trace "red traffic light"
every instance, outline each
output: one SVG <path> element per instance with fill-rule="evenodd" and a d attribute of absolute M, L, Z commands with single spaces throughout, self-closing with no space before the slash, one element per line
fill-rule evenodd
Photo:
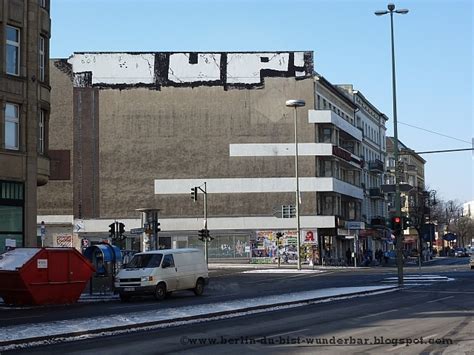
<path fill-rule="evenodd" d="M 393 220 L 395 223 L 400 223 L 401 222 L 401 218 L 399 217 L 394 217 Z"/>

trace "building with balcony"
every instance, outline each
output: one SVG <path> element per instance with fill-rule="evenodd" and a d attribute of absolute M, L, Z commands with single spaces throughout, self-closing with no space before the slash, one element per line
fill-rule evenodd
<path fill-rule="evenodd" d="M 387 137 L 386 141 L 387 149 L 387 156 L 385 181 L 387 185 L 395 185 L 395 174 L 399 173 L 399 179 L 401 194 L 401 210 L 402 214 L 409 217 L 417 212 L 420 206 L 424 205 L 423 191 L 425 190 L 425 185 L 424 166 L 426 162 L 423 158 L 411 149 L 401 142 L 398 143 L 399 151 L 399 162 L 397 166 L 394 157 L 394 152 L 393 137 Z M 418 241 L 418 234 L 413 227 L 404 231 L 405 248 L 409 249 L 416 248 Z M 388 193 L 388 211 L 389 215 L 395 214 L 394 203 L 394 193 Z"/>
<path fill-rule="evenodd" d="M 356 127 L 355 120 L 357 105 L 345 93 L 318 73 L 315 77 L 316 110 L 310 113 L 310 122 L 315 122 L 316 142 L 320 144 L 332 144 L 332 155 L 316 155 L 316 166 L 318 177 L 333 177 L 351 187 L 345 191 L 335 190 L 317 193 L 318 215 L 334 216 L 336 226 L 332 229 L 323 229 L 318 233 L 322 236 L 321 243 L 322 249 L 330 251 L 331 257 L 344 258 L 347 248 L 354 252 L 354 235 L 356 231 L 347 230 L 346 226 L 348 221 L 361 221 L 363 196 L 362 181 L 362 169 L 363 165 L 362 150 L 362 131 Z"/>
<path fill-rule="evenodd" d="M 36 246 L 40 243 L 37 238 L 37 187 L 47 184 L 50 175 L 50 162 L 48 154 L 48 127 L 50 108 L 49 63 L 49 44 L 51 24 L 49 10 L 49 0 L 13 0 L 1 2 L 0 21 L 0 113 L 0 253 L 11 247 Z"/>
<path fill-rule="evenodd" d="M 362 204 L 362 220 L 366 226 L 365 236 L 366 248 L 374 252 L 379 249 L 385 251 L 390 247 L 386 242 L 391 242 L 390 235 L 387 231 L 385 224 L 387 216 L 387 211 L 385 195 L 381 188 L 384 182 L 385 167 L 385 163 L 387 155 L 386 146 L 386 124 L 388 117 L 377 109 L 359 90 L 355 90 L 352 85 L 338 85 L 338 87 L 348 95 L 358 107 L 355 116 L 355 125 L 362 132 L 361 155 L 363 159 L 363 166 L 362 170 L 361 183 L 364 193 L 364 198 Z"/>
<path fill-rule="evenodd" d="M 71 245 L 78 246 L 83 237 L 93 242 L 109 238 L 108 225 L 117 220 L 124 223 L 127 236 L 124 247 L 129 248 L 137 244 L 142 251 L 159 245 L 166 247 L 204 247 L 198 239 L 198 230 L 202 229 L 204 212 L 203 195 L 204 185 L 207 198 L 207 225 L 214 239 L 209 246 L 209 259 L 237 258 L 275 260 L 276 232 L 284 232 L 286 253 L 294 257 L 296 218 L 282 218 L 282 206 L 295 206 L 295 176 L 294 111 L 284 105 L 287 99 L 305 99 L 306 106 L 298 109 L 298 138 L 302 239 L 304 252 L 321 262 L 321 256 L 343 257 L 346 249 L 353 246 L 352 231 L 346 229 L 346 221 L 360 221 L 363 196 L 361 184 L 362 159 L 361 154 L 362 131 L 355 126 L 356 104 L 322 76 L 313 74 L 313 52 L 240 52 L 198 53 L 194 52 L 102 53 L 76 53 L 67 59 L 58 59 L 51 62 L 52 102 L 55 108 L 50 121 L 51 136 L 50 149 L 56 178 L 39 191 L 39 212 L 47 227 L 46 240 L 49 245 L 64 245 L 64 241 L 71 241 Z M 144 227 L 148 217 L 137 210 L 157 209 L 161 231 L 157 239 L 145 233 L 133 236 L 129 230 Z M 200 186 L 197 203 L 192 201 L 190 191 L 195 186 Z"/>

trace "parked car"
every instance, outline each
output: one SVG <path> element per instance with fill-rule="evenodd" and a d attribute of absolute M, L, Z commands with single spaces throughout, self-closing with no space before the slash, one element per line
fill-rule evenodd
<path fill-rule="evenodd" d="M 474 269 L 474 254 L 472 254 L 470 258 L 470 266 L 471 270 Z"/>
<path fill-rule="evenodd" d="M 468 257 L 469 255 L 469 254 L 466 248 L 456 248 L 454 251 L 454 256 L 457 257 Z"/>

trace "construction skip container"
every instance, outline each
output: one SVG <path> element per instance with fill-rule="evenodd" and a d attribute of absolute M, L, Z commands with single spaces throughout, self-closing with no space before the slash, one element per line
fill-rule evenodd
<path fill-rule="evenodd" d="M 74 248 L 16 248 L 0 255 L 0 295 L 6 304 L 21 305 L 68 304 L 77 302 L 88 281 L 95 270 L 91 263 Z"/>

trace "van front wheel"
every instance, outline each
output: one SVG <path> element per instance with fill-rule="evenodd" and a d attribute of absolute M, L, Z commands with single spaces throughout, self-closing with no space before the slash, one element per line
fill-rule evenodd
<path fill-rule="evenodd" d="M 166 296 L 166 288 L 165 284 L 161 283 L 156 286 L 156 287 L 154 295 L 155 299 L 162 301 Z"/>
<path fill-rule="evenodd" d="M 193 290 L 195 294 L 195 295 L 200 296 L 203 294 L 204 290 L 204 281 L 202 279 L 198 279 L 196 283 L 196 285 L 194 289 Z"/>

